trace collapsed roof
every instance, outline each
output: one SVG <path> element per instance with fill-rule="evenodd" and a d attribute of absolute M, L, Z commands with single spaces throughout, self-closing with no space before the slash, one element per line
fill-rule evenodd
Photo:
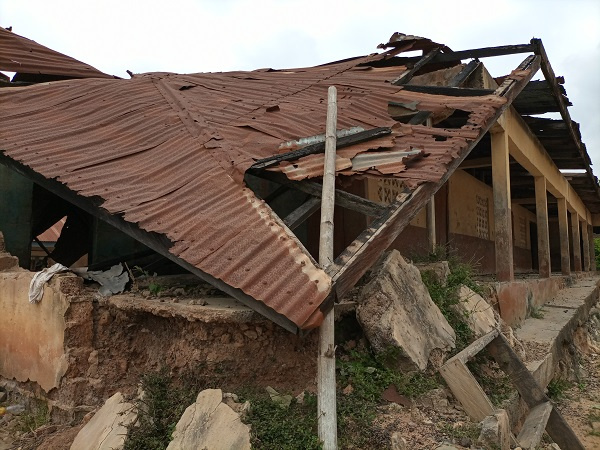
<path fill-rule="evenodd" d="M 318 327 L 336 297 L 344 295 L 368 269 L 462 161 L 532 78 L 543 60 L 541 43 L 454 52 L 442 45 L 414 36 L 394 35 L 385 52 L 307 68 L 195 74 L 147 73 L 125 80 L 102 77 L 72 80 L 0 90 L 0 162 L 94 215 L 110 223 L 293 332 Z M 306 179 L 322 177 L 322 134 L 325 130 L 327 89 L 331 84 L 338 88 L 338 128 L 340 132 L 337 172 L 341 176 L 383 176 L 401 180 L 405 191 L 388 209 L 340 190 L 337 194 L 340 204 L 375 217 L 369 228 L 338 257 L 327 273 L 322 270 L 286 224 L 243 181 L 248 172 L 319 195 L 319 185 Z M 462 87 L 480 65 L 477 59 L 463 66 L 462 59 L 521 52 L 532 53 L 494 91 Z M 445 67 L 443 86 L 408 85 L 413 76 Z M 458 110 L 467 117 L 455 128 L 440 126 Z M 424 56 L 403 58 L 398 54 L 422 48 Z"/>

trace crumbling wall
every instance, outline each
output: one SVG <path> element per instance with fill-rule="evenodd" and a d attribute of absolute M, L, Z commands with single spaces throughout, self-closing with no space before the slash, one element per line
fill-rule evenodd
<path fill-rule="evenodd" d="M 0 375 L 5 378 L 14 379 L 21 382 L 34 381 L 47 392 L 59 386 L 60 381 L 67 369 L 67 360 L 64 349 L 65 313 L 69 306 L 68 291 L 76 277 L 72 276 L 56 277 L 50 284 L 45 286 L 42 301 L 36 304 L 29 303 L 28 298 L 29 285 L 33 276 L 33 272 L 23 271 L 0 272 Z"/>

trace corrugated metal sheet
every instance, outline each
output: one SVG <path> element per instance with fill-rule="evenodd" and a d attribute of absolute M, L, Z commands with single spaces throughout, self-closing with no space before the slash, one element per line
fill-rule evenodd
<path fill-rule="evenodd" d="M 13 159 L 21 162 L 47 178 L 55 178 L 82 196 L 101 198 L 103 208 L 146 230 L 167 236 L 174 244 L 169 252 L 205 272 L 242 291 L 293 321 L 300 329 L 318 326 L 323 318 L 319 307 L 330 292 L 331 280 L 280 223 L 269 208 L 242 184 L 245 171 L 258 159 L 287 151 L 280 144 L 325 132 L 327 87 L 334 84 L 338 89 L 338 129 L 393 127 L 393 135 L 339 151 L 339 173 L 351 173 L 351 160 L 357 153 L 384 148 L 396 151 L 422 150 L 416 157 L 388 159 L 362 173 L 387 174 L 402 178 L 409 188 L 426 181 L 438 181 L 448 165 L 477 133 L 477 128 L 486 122 L 505 101 L 495 96 L 460 98 L 411 93 L 389 83 L 407 68 L 401 66 L 376 68 L 364 64 L 384 57 L 376 55 L 312 68 L 287 70 L 180 75 L 170 74 L 144 74 L 129 80 L 74 80 L 0 91 L 0 150 Z M 447 130 L 422 126 L 398 124 L 388 113 L 388 101 L 417 102 L 418 108 L 430 110 L 461 109 L 470 112 L 470 123 L 459 129 Z M 293 163 L 279 166 L 291 179 L 322 174 L 318 154 Z"/>
<path fill-rule="evenodd" d="M 20 73 L 54 75 L 72 78 L 113 78 L 112 76 L 104 73 L 87 64 L 55 51 L 17 34 L 0 27 L 0 70 Z"/>

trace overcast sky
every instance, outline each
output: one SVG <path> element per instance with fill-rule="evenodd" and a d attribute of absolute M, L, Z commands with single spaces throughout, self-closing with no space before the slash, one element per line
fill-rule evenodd
<path fill-rule="evenodd" d="M 570 107 L 571 117 L 581 124 L 583 139 L 592 158 L 596 175 L 600 175 L 600 0 L 585 0 L 421 1 L 381 0 L 374 2 L 348 0 L 344 1 L 310 0 L 217 0 L 213 1 L 191 0 L 0 0 L 0 25 L 49 47 L 92 65 L 102 71 L 127 78 L 126 69 L 133 72 L 166 71 L 182 73 L 310 66 L 377 51 L 377 44 L 386 42 L 394 31 L 427 37 L 457 50 L 481 47 L 528 43 L 533 36 L 542 39 L 555 73 L 565 77 L 567 94 L 574 106 Z M 484 63 L 493 76 L 504 75 L 518 65 L 526 55 L 483 59 Z"/>

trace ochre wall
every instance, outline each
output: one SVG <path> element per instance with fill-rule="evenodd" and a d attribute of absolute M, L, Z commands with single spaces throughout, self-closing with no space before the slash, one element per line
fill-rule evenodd
<path fill-rule="evenodd" d="M 57 387 L 68 366 L 67 357 L 64 350 L 65 312 L 70 306 L 63 288 L 74 281 L 80 283 L 80 279 L 74 276 L 58 276 L 45 286 L 42 300 L 36 304 L 29 303 L 28 298 L 29 286 L 34 273 L 24 270 L 15 272 L 0 272 L 0 376 L 19 381 L 36 381 L 45 392 Z"/>

